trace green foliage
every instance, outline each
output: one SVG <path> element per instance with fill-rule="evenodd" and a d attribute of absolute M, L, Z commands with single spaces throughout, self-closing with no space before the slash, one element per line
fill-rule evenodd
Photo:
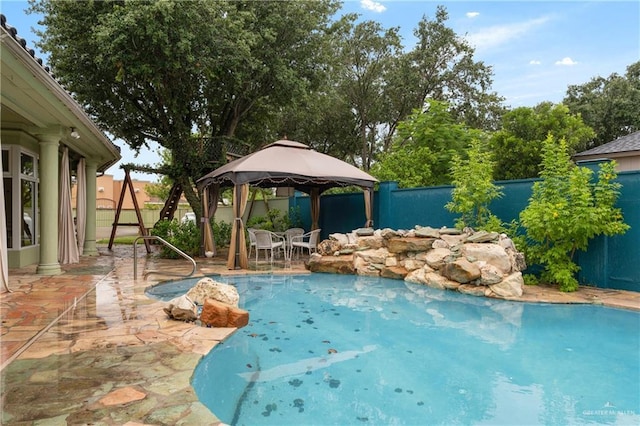
<path fill-rule="evenodd" d="M 299 205 L 294 207 L 290 207 L 288 215 L 289 222 L 289 226 L 287 226 L 291 228 L 296 227 L 302 227 L 303 223 Z"/>
<path fill-rule="evenodd" d="M 189 1 L 73 1 L 37 0 L 32 10 L 42 13 L 44 28 L 39 46 L 46 52 L 57 77 L 102 128 L 137 151 L 154 141 L 172 153 L 173 162 L 166 172 L 176 182 L 180 183 L 193 210 L 200 217 L 200 199 L 194 188 L 194 181 L 225 160 L 223 143 L 235 137 L 258 136 L 250 139 L 261 143 L 274 115 L 299 96 L 304 96 L 323 80 L 329 56 L 319 57 L 330 48 L 326 37 L 339 4 L 333 0 L 296 2 L 228 1 L 193 0 Z"/>
<path fill-rule="evenodd" d="M 516 108 L 503 115 L 502 129 L 492 135 L 491 146 L 496 162 L 496 172 L 494 178 L 498 180 L 504 180 L 530 178 L 539 177 L 542 161 L 542 150 L 543 142 L 550 133 L 557 139 L 565 139 L 568 147 L 569 153 L 572 154 L 585 148 L 594 136 L 593 130 L 584 123 L 579 115 L 571 114 L 566 106 L 544 102 L 533 108 L 527 107 Z"/>
<path fill-rule="evenodd" d="M 398 131 L 391 150 L 380 157 L 380 161 L 372 166 L 370 173 L 382 181 L 396 180 L 401 188 L 447 184 L 451 181 L 449 173 L 454 155 L 463 156 L 465 150 L 473 139 L 483 139 L 483 133 L 475 129 L 469 129 L 455 121 L 447 104 L 442 102 L 431 100 L 428 107 L 421 111 L 416 110 L 408 119 L 398 125 Z"/>
<path fill-rule="evenodd" d="M 290 228 L 292 224 L 290 216 L 282 212 L 278 209 L 270 209 L 265 216 L 255 216 L 249 219 L 246 226 L 249 228 L 254 228 L 267 230 L 275 232 L 282 232 Z M 298 221 L 299 219 L 299 209 L 298 211 Z"/>
<path fill-rule="evenodd" d="M 620 209 L 614 207 L 619 194 L 620 184 L 616 182 L 615 162 L 609 162 L 601 164 L 596 183 L 591 181 L 593 172 L 587 168 L 574 166 L 570 159 L 566 142 L 562 138 L 557 144 L 551 134 L 544 142 L 541 181 L 534 183 L 529 205 L 520 213 L 520 220 L 525 229 L 528 243 L 527 254 L 532 262 L 545 266 L 542 279 L 559 284 L 561 291 L 574 291 L 579 287 L 575 275 L 580 269 L 572 260 L 576 250 L 586 250 L 590 239 L 602 234 L 607 235 L 622 234 L 630 227 L 624 223 Z"/>
<path fill-rule="evenodd" d="M 181 250 L 191 256 L 198 256 L 200 249 L 200 231 L 194 222 L 190 221 L 183 223 L 179 222 L 176 218 L 170 221 L 162 220 L 157 222 L 151 232 L 152 235 L 158 236 Z M 180 258 L 179 254 L 160 243 L 160 257 L 167 258 Z"/>
<path fill-rule="evenodd" d="M 539 278 L 532 274 L 524 274 L 523 276 L 524 284 L 527 285 L 536 286 L 534 285 L 539 285 Z"/>
<path fill-rule="evenodd" d="M 232 225 L 229 223 L 222 221 L 217 221 L 213 218 L 210 219 L 213 235 L 216 247 L 227 247 L 229 244 L 231 239 Z"/>
<path fill-rule="evenodd" d="M 563 102 L 570 109 L 573 114 L 580 114 L 585 123 L 595 130 L 596 136 L 589 148 L 613 141 L 620 137 L 640 130 L 640 60 L 628 66 L 624 77 L 615 73 L 606 78 L 596 77 L 584 84 L 569 86 Z"/>
<path fill-rule="evenodd" d="M 174 182 L 168 175 L 162 175 L 158 182 L 152 183 L 145 186 L 145 192 L 151 197 L 164 202 L 169 198 L 170 192 Z M 171 152 L 166 149 L 160 149 L 159 154 L 162 161 L 155 166 L 159 169 L 171 167 L 172 163 Z"/>
<path fill-rule="evenodd" d="M 483 144 L 478 140 L 473 140 L 467 153 L 468 159 L 462 159 L 457 153 L 452 160 L 451 173 L 453 180 L 452 201 L 446 204 L 445 208 L 452 212 L 462 214 L 456 221 L 455 226 L 460 229 L 467 227 L 486 230 L 488 226 L 492 228 L 501 225 L 500 220 L 490 212 L 489 205 L 493 200 L 502 196 L 501 188 L 492 183 L 492 179 L 494 164 L 491 157 L 491 153 L 485 151 Z"/>
<path fill-rule="evenodd" d="M 465 37 L 457 34 L 446 25 L 449 17 L 445 7 L 438 5 L 433 19 L 429 19 L 425 16 L 420 20 L 414 34 L 417 40 L 413 49 L 405 55 L 411 72 L 400 76 L 405 83 L 404 95 L 409 100 L 418 100 L 408 110 L 423 106 L 429 98 L 449 104 L 453 118 L 469 127 L 492 131 L 496 128 L 503 110 L 500 104 L 504 99 L 491 91 L 492 79 L 492 67 L 474 59 L 475 50 Z"/>

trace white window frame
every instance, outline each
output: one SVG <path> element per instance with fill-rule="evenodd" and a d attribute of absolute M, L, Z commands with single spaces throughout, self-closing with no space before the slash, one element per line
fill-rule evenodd
<path fill-rule="evenodd" d="M 2 151 L 8 151 L 9 167 L 8 171 L 3 170 L 3 178 L 11 178 L 11 186 L 10 191 L 12 195 L 11 212 L 12 222 L 11 248 L 8 250 L 19 250 L 28 249 L 39 245 L 40 238 L 39 227 L 39 158 L 38 153 L 29 150 L 17 145 L 3 144 Z M 33 200 L 33 215 L 32 220 L 33 244 L 22 247 L 22 221 L 23 217 L 22 212 L 22 180 L 34 183 Z M 22 173 L 22 166 L 21 159 L 22 153 L 33 158 L 33 175 L 27 175 Z"/>

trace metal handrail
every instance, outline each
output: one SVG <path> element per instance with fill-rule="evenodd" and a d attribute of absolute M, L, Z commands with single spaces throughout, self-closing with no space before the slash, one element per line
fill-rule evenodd
<path fill-rule="evenodd" d="M 159 241 L 177 253 L 184 258 L 188 260 L 192 263 L 193 268 L 191 272 L 187 275 L 172 273 L 168 272 L 154 271 L 147 271 L 144 275 L 145 280 L 150 274 L 159 274 L 173 276 L 184 277 L 188 277 L 192 276 L 195 272 L 197 268 L 195 260 L 185 253 L 165 240 L 158 236 L 152 235 L 148 236 L 140 236 L 135 239 L 133 244 L 134 252 L 134 267 L 133 271 L 134 275 L 134 280 L 138 279 L 137 278 L 137 244 L 138 240 L 149 240 L 151 239 Z"/>

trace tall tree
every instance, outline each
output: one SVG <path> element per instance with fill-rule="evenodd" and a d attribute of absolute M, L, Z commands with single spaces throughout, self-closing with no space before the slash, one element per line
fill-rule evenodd
<path fill-rule="evenodd" d="M 563 103 L 568 106 L 572 114 L 580 114 L 584 122 L 595 130 L 596 136 L 592 142 L 587 148 L 595 147 L 614 140 L 620 137 L 640 130 L 640 61 L 627 67 L 626 73 L 623 77 L 615 73 L 606 78 L 596 77 L 583 85 L 570 85 Z"/>
<path fill-rule="evenodd" d="M 465 39 L 459 36 L 450 28 L 446 26 L 448 15 L 445 6 L 438 6 L 434 21 L 423 17 L 414 33 L 418 40 L 413 50 L 407 55 L 414 73 L 411 83 L 413 88 L 409 94 L 413 102 L 412 108 L 420 108 L 428 98 L 449 103 L 454 118 L 472 127 L 491 131 L 498 127 L 503 108 L 500 104 L 503 99 L 491 90 L 493 69 L 481 61 L 474 61 L 474 49 Z"/>
<path fill-rule="evenodd" d="M 400 123 L 394 142 L 389 152 L 381 154 L 379 161 L 372 166 L 371 173 L 380 180 L 393 180 L 398 182 L 401 187 L 411 187 L 447 184 L 451 182 L 450 172 L 454 157 L 466 158 L 465 151 L 474 139 L 481 140 L 487 139 L 481 130 L 471 129 L 462 124 L 456 122 L 447 104 L 442 102 L 431 100 L 426 103 L 427 107 L 421 111 L 417 110 L 406 120 Z"/>
<path fill-rule="evenodd" d="M 473 59 L 474 49 L 446 25 L 448 16 L 444 7 L 439 6 L 433 20 L 423 17 L 415 32 L 419 40 L 414 48 L 404 54 L 396 29 L 385 30 L 379 24 L 366 21 L 353 25 L 355 17 L 349 17 L 331 41 L 337 53 L 326 74 L 330 76 L 324 88 L 317 94 L 313 94 L 319 101 L 307 106 L 315 112 L 306 120 L 298 120 L 295 126 L 291 118 L 304 116 L 304 111 L 289 112 L 289 128 L 304 129 L 307 136 L 312 138 L 313 129 L 321 129 L 316 125 L 319 116 L 332 117 L 331 126 L 323 125 L 319 140 L 333 140 L 327 144 L 323 142 L 318 146 L 332 146 L 332 154 L 366 167 L 377 160 L 380 155 L 389 151 L 399 126 L 414 110 L 422 108 L 428 97 L 448 103 L 455 119 L 472 127 L 492 130 L 496 128 L 503 110 L 500 97 L 491 91 L 492 68 Z M 354 129 L 359 136 L 357 140 L 353 140 Z M 313 128 L 306 128 L 304 123 L 311 123 Z"/>
<path fill-rule="evenodd" d="M 520 107 L 506 113 L 502 120 L 502 129 L 492 135 L 491 145 L 496 161 L 495 178 L 499 180 L 530 178 L 538 177 L 541 168 L 543 143 L 549 134 L 553 135 L 556 140 L 565 139 L 570 155 L 583 150 L 594 137 L 594 131 L 584 123 L 579 115 L 571 114 L 566 106 L 561 104 L 555 105 L 549 102 L 543 102 L 532 108 L 528 107 Z"/>
<path fill-rule="evenodd" d="M 234 141 L 244 120 L 255 110 L 263 113 L 250 115 L 254 129 L 260 120 L 267 120 L 267 111 L 279 109 L 293 97 L 304 94 L 315 85 L 322 70 L 313 58 L 324 49 L 323 37 L 338 6 L 336 1 L 298 2 L 211 1 L 195 0 L 189 2 L 145 0 L 92 1 L 38 0 L 33 7 L 45 16 L 40 48 L 50 53 L 51 67 L 65 87 L 74 94 L 92 117 L 109 132 L 138 150 L 152 140 L 172 152 L 173 166 L 162 171 L 184 187 L 186 199 L 200 217 L 200 200 L 193 188 L 194 181 L 222 161 L 224 142 Z"/>
<path fill-rule="evenodd" d="M 384 115 L 384 106 L 387 101 L 386 97 L 387 77 L 394 65 L 394 59 L 398 57 L 401 47 L 397 28 L 384 30 L 379 23 L 372 21 L 365 21 L 352 27 L 344 42 L 340 45 L 338 55 L 344 65 L 341 69 L 343 75 L 339 78 L 338 88 L 344 95 L 357 125 L 360 150 L 360 163 L 365 170 L 369 169 L 375 152 L 378 128 L 386 122 L 388 117 Z"/>

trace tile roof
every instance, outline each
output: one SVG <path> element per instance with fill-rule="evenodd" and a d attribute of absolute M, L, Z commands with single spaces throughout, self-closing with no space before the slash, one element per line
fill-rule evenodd
<path fill-rule="evenodd" d="M 36 56 L 35 50 L 27 46 L 27 41 L 23 38 L 18 36 L 18 30 L 14 27 L 8 24 L 6 16 L 4 14 L 0 14 L 0 26 L 15 40 L 19 43 L 19 44 L 48 75 L 73 98 L 76 103 L 75 99 L 72 94 L 65 89 L 60 83 L 56 77 L 51 71 L 50 67 L 45 64 L 42 59 Z M 106 134 L 103 130 L 98 128 L 109 144 L 116 149 L 118 153 L 122 153 L 121 147 L 115 144 Z M 87 116 L 89 120 L 93 122 L 91 118 Z M 78 104 L 81 109 L 82 107 Z"/>
<path fill-rule="evenodd" d="M 25 39 L 18 36 L 18 30 L 5 22 L 7 21 L 5 14 L 0 14 L 0 25 L 7 30 L 11 37 L 17 41 L 22 47 L 41 67 L 55 79 L 55 76 L 51 72 L 49 67 L 44 64 L 42 59 L 35 56 L 35 51 L 27 46 L 27 42 Z"/>
<path fill-rule="evenodd" d="M 627 152 L 640 151 L 640 131 L 621 137 L 613 141 L 576 154 L 572 157 L 577 157 L 597 155 L 602 155 Z"/>

